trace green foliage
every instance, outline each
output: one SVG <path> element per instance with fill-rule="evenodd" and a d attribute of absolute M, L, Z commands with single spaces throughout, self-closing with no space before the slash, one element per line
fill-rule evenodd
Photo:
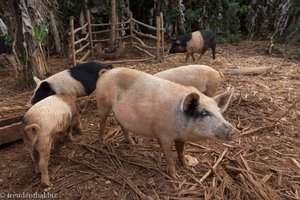
<path fill-rule="evenodd" d="M 173 7 L 169 8 L 167 7 L 163 7 L 163 10 L 165 17 L 166 22 L 172 24 L 176 24 L 177 20 L 177 19 L 180 15 L 179 11 L 177 7 Z"/>
<path fill-rule="evenodd" d="M 70 16 L 73 16 L 78 17 L 80 14 L 82 8 L 83 10 L 84 6 L 84 1 L 80 0 L 58 0 L 59 9 L 60 15 L 60 17 L 62 21 L 63 27 L 69 27 L 69 20 Z M 76 18 L 77 20 L 79 19 L 77 18 Z"/>
<path fill-rule="evenodd" d="M 197 23 L 197 21 L 199 17 L 199 10 L 195 10 L 195 11 L 191 9 L 187 9 L 185 14 L 186 20 L 185 27 L 187 32 L 191 32 L 192 31 L 192 27 L 191 29 L 193 23 Z"/>
<path fill-rule="evenodd" d="M 42 42 L 44 40 L 48 33 L 48 28 L 46 22 L 42 21 L 42 22 L 38 24 L 34 22 L 33 24 L 34 32 L 34 39 L 38 42 Z"/>
<path fill-rule="evenodd" d="M 4 39 L 5 39 L 5 45 L 12 47 L 13 43 L 14 40 L 13 35 L 6 35 Z"/>

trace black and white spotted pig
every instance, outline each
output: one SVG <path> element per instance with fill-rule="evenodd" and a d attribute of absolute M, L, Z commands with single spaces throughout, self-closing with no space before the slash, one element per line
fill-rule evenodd
<path fill-rule="evenodd" d="M 108 71 L 103 70 L 97 82 L 96 97 L 100 120 L 99 141 L 104 142 L 104 133 L 107 116 L 112 112 L 121 126 L 126 138 L 129 139 L 129 135 L 128 131 L 148 137 L 157 138 L 159 141 L 164 153 L 170 175 L 175 179 L 176 173 L 173 157 L 172 146 L 175 142 L 179 160 L 184 167 L 188 167 L 184 155 L 184 150 L 185 142 L 190 141 L 196 142 L 206 139 L 217 139 L 230 140 L 237 136 L 237 131 L 231 124 L 224 119 L 221 113 L 225 111 L 233 94 L 233 90 L 228 91 L 213 98 L 207 97 L 192 86 L 184 86 L 137 70 L 119 67 Z"/>
<path fill-rule="evenodd" d="M 98 77 L 99 71 L 103 69 L 111 69 L 113 66 L 94 62 L 89 62 L 77 65 L 69 69 L 62 71 L 47 78 L 43 80 L 41 80 L 34 76 L 34 80 L 37 86 L 36 86 L 33 97 L 31 99 L 31 104 L 33 105 L 43 99 L 49 96 L 56 94 L 64 94 L 73 95 L 77 97 L 86 96 L 91 94 L 95 90 L 96 84 Z"/>
<path fill-rule="evenodd" d="M 202 30 L 200 31 L 196 31 L 188 34 L 182 35 L 177 37 L 175 41 L 173 41 L 172 45 L 169 51 L 169 53 L 173 54 L 174 53 L 182 53 L 186 52 L 186 60 L 187 62 L 189 58 L 191 55 L 194 61 L 195 61 L 194 53 L 200 53 L 200 55 L 199 60 L 205 52 L 209 49 L 211 48 L 212 50 L 213 59 L 215 59 L 216 42 L 215 41 L 215 33 L 209 30 Z"/>
<path fill-rule="evenodd" d="M 81 132 L 81 117 L 80 108 L 76 104 L 76 97 L 68 95 L 52 95 L 38 102 L 31 107 L 24 116 L 23 123 L 23 139 L 26 144 L 30 147 L 30 154 L 35 167 L 35 173 L 41 173 L 41 184 L 50 188 L 52 185 L 49 180 L 48 171 L 48 164 L 50 156 L 50 151 L 52 147 L 54 139 L 60 135 L 64 133 L 68 134 L 70 140 L 74 140 L 71 133 L 72 129 L 78 132 Z"/>

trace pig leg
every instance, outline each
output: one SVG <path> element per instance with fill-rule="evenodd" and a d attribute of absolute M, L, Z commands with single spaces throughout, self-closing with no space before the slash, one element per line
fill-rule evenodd
<path fill-rule="evenodd" d="M 215 55 L 216 51 L 215 53 L 216 47 L 216 45 L 214 41 L 211 48 L 212 50 L 213 59 L 215 59 Z"/>
<path fill-rule="evenodd" d="M 189 52 L 187 52 L 186 55 L 186 60 L 185 58 L 186 62 L 187 62 L 189 58 L 191 53 Z"/>
<path fill-rule="evenodd" d="M 51 142 L 49 142 L 44 148 L 39 150 L 39 154 L 40 158 L 38 164 L 39 169 L 41 173 L 41 183 L 46 186 L 48 187 L 52 187 L 52 185 L 49 180 L 48 169 L 48 164 L 50 156 Z"/>
<path fill-rule="evenodd" d="M 172 178 L 175 179 L 176 179 L 177 176 L 174 162 L 173 158 L 172 143 L 174 142 L 167 139 L 160 139 L 160 144 L 163 150 L 167 165 L 168 171 Z"/>
<path fill-rule="evenodd" d="M 179 161 L 183 167 L 187 169 L 188 167 L 184 154 L 184 147 L 185 143 L 184 142 L 176 141 L 175 140 L 175 145 L 178 156 Z"/>
<path fill-rule="evenodd" d="M 130 135 L 129 131 L 122 126 L 122 125 L 118 120 L 114 114 L 114 118 L 116 122 L 117 121 L 120 126 L 122 131 L 124 134 L 124 136 L 127 143 L 128 141 L 128 143 L 133 145 L 134 143 L 135 145 L 135 142 L 131 136 Z"/>
<path fill-rule="evenodd" d="M 136 143 L 135 142 L 131 136 L 130 135 L 129 131 L 126 129 L 120 124 L 122 130 L 124 134 L 124 136 L 128 143 L 132 145 Z"/>
<path fill-rule="evenodd" d="M 99 141 L 102 145 L 104 143 L 105 139 L 105 130 L 106 122 L 108 115 L 111 111 L 111 110 L 110 106 L 102 105 L 98 105 L 100 121 L 99 139 Z"/>
<path fill-rule="evenodd" d="M 191 55 L 194 62 L 196 60 L 194 54 L 194 52 L 191 53 Z"/>
<path fill-rule="evenodd" d="M 67 134 L 68 138 L 71 142 L 74 142 L 75 141 L 73 136 L 72 133 L 72 129 L 70 126 L 67 130 Z"/>
<path fill-rule="evenodd" d="M 82 129 L 81 116 L 78 112 L 77 115 L 73 118 L 72 123 L 72 131 L 73 129 L 76 133 L 81 134 L 82 134 Z"/>
<path fill-rule="evenodd" d="M 33 162 L 35 169 L 35 173 L 39 173 L 38 163 L 39 161 L 39 154 L 35 147 L 33 147 L 30 154 L 31 156 L 31 158 Z"/>

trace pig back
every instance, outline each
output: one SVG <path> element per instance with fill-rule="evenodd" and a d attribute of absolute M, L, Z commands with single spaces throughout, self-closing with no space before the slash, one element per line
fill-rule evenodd
<path fill-rule="evenodd" d="M 75 101 L 75 97 L 64 95 L 54 95 L 46 98 L 33 105 L 28 111 L 25 115 L 24 118 L 29 125 L 34 123 L 38 124 L 44 134 L 50 134 L 50 132 L 60 132 L 66 129 L 70 125 L 73 114 L 76 108 Z"/>
<path fill-rule="evenodd" d="M 160 72 L 156 73 L 155 76 L 186 86 L 192 86 L 194 87 L 201 92 L 210 97 L 212 97 L 216 92 L 221 80 L 221 76 L 220 76 L 219 72 L 210 67 L 206 65 L 188 65 L 186 66 L 182 66 L 170 69 Z"/>
<path fill-rule="evenodd" d="M 46 81 L 50 84 L 52 88 L 56 93 L 57 94 L 61 94 L 74 95 L 79 97 L 81 96 L 85 96 L 86 94 L 85 89 L 81 83 L 77 80 L 72 77 L 70 73 L 70 70 L 65 70 L 63 71 L 58 73 L 44 80 Z"/>

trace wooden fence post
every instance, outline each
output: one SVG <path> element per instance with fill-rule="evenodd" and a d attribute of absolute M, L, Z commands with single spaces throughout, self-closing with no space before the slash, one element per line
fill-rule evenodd
<path fill-rule="evenodd" d="M 85 5 L 86 13 L 87 21 L 88 25 L 88 29 L 89 37 L 91 48 L 91 55 L 94 56 L 93 43 L 93 37 L 92 32 L 91 19 L 90 10 L 86 8 L 88 7 L 86 6 Z"/>
<path fill-rule="evenodd" d="M 130 32 L 131 44 L 133 47 L 133 19 L 132 12 L 130 12 Z"/>
<path fill-rule="evenodd" d="M 160 50 L 161 36 L 160 37 L 161 32 L 160 27 L 161 27 L 161 23 L 160 16 L 156 16 L 156 22 L 157 34 L 156 49 L 156 60 L 159 61 L 160 61 Z"/>
<path fill-rule="evenodd" d="M 162 52 L 162 58 L 164 61 L 164 25 L 163 14 L 164 13 L 160 12 L 161 27 L 161 38 Z"/>
<path fill-rule="evenodd" d="M 75 49 L 75 42 L 74 27 L 74 18 L 72 15 L 70 18 L 70 45 L 72 58 L 72 62 L 73 66 L 76 65 Z"/>

